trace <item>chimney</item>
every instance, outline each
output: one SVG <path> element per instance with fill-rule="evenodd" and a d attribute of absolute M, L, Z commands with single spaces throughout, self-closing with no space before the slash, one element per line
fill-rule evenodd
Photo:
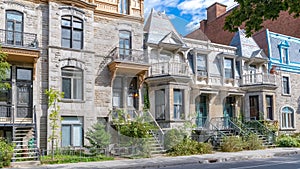
<path fill-rule="evenodd" d="M 207 20 L 201 20 L 200 23 L 200 29 L 203 30 L 201 31 L 205 33 L 206 26 Z"/>
<path fill-rule="evenodd" d="M 226 13 L 226 8 L 227 6 L 217 2 L 213 4 L 207 8 L 207 22 L 210 22 L 214 20 L 218 17 L 225 13 Z"/>

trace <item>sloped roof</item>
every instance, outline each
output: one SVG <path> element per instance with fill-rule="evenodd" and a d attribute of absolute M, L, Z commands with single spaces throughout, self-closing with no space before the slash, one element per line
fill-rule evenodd
<path fill-rule="evenodd" d="M 241 29 L 239 29 L 235 34 L 231 41 L 230 45 L 233 46 L 237 47 L 237 55 L 240 56 L 248 58 L 256 58 L 267 59 L 267 58 L 265 54 L 252 37 L 246 37 L 245 31 Z"/>
<path fill-rule="evenodd" d="M 201 29 L 196 29 L 196 30 L 192 32 L 185 36 L 187 38 L 193 39 L 197 40 L 210 41 L 208 37 L 205 35 Z"/>
<path fill-rule="evenodd" d="M 150 14 L 144 27 L 144 31 L 148 34 L 147 41 L 145 42 L 154 44 L 167 43 L 167 42 L 172 44 L 181 45 L 183 44 L 181 37 L 176 30 L 167 15 L 163 12 L 157 12 L 153 9 L 152 9 Z"/>

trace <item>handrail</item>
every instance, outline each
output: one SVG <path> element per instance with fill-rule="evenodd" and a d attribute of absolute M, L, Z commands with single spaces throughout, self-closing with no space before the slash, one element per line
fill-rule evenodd
<path fill-rule="evenodd" d="M 157 122 L 153 116 L 149 111 L 148 109 L 147 112 L 150 116 L 160 131 L 163 135 L 165 134 Z"/>
<path fill-rule="evenodd" d="M 252 127 L 256 127 L 254 128 L 261 134 L 266 136 L 270 136 L 272 137 L 271 139 L 273 140 L 268 140 L 268 143 L 274 143 L 275 141 L 275 133 L 270 130 L 260 122 L 257 120 L 251 120 L 247 122 L 249 123 L 248 124 Z M 255 126 L 252 125 L 254 124 Z"/>

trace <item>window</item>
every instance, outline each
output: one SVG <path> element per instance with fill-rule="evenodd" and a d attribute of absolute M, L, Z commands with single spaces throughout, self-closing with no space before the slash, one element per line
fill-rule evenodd
<path fill-rule="evenodd" d="M 129 14 L 129 1 L 127 0 L 119 0 L 119 12 L 122 14 Z"/>
<path fill-rule="evenodd" d="M 283 94 L 290 94 L 290 86 L 289 77 L 285 76 L 283 76 L 282 81 L 283 85 L 282 83 L 283 89 Z"/>
<path fill-rule="evenodd" d="M 72 146 L 76 147 L 80 147 L 82 146 L 83 138 L 83 126 L 82 117 L 63 117 L 61 129 L 62 135 L 62 147 Z"/>
<path fill-rule="evenodd" d="M 120 58 L 123 59 L 128 59 L 130 60 L 131 44 L 131 32 L 127 31 L 120 31 L 119 34 L 119 50 Z"/>
<path fill-rule="evenodd" d="M 206 68 L 206 57 L 205 55 L 197 54 L 197 69 L 198 75 L 206 76 L 207 75 L 206 71 L 207 73 Z"/>
<path fill-rule="evenodd" d="M 113 97 L 112 99 L 113 107 L 118 108 L 122 107 L 122 83 L 123 85 L 122 80 L 122 78 L 118 77 L 117 76 L 114 80 L 113 85 Z"/>
<path fill-rule="evenodd" d="M 267 115 L 267 119 L 273 120 L 273 96 L 269 95 L 267 95 L 266 97 L 266 101 L 267 105 L 266 103 Z"/>
<path fill-rule="evenodd" d="M 233 78 L 233 59 L 225 58 L 224 63 L 225 74 L 225 78 Z"/>
<path fill-rule="evenodd" d="M 62 47 L 78 49 L 82 49 L 83 47 L 83 21 L 80 19 L 76 17 L 72 16 L 63 16 L 62 19 L 61 23 L 62 31 Z"/>
<path fill-rule="evenodd" d="M 281 51 L 281 62 L 287 64 L 288 62 L 288 49 L 286 48 L 282 48 Z"/>
<path fill-rule="evenodd" d="M 281 119 L 281 128 L 286 129 L 290 128 L 294 128 L 294 110 L 290 107 L 283 107 L 281 113 L 282 114 Z"/>
<path fill-rule="evenodd" d="M 259 108 L 259 96 L 255 95 L 256 96 L 249 96 L 249 100 L 250 112 L 250 118 L 255 120 L 263 120 L 261 119 L 260 119 Z"/>
<path fill-rule="evenodd" d="M 183 108 L 183 93 L 182 91 L 178 89 L 174 89 L 174 98 L 173 102 L 174 100 L 173 106 L 174 104 L 174 119 L 184 119 Z"/>
<path fill-rule="evenodd" d="M 164 120 L 165 118 L 165 90 L 163 89 L 159 90 L 156 90 L 155 93 L 155 111 L 156 119 L 159 120 Z"/>
<path fill-rule="evenodd" d="M 22 45 L 23 43 L 23 15 L 21 12 L 9 10 L 7 11 L 6 12 L 6 42 L 7 44 L 16 45 Z"/>
<path fill-rule="evenodd" d="M 65 67 L 63 68 L 62 69 L 62 92 L 64 92 L 64 98 L 69 99 L 83 99 L 83 74 L 82 70 L 77 68 L 71 67 Z"/>

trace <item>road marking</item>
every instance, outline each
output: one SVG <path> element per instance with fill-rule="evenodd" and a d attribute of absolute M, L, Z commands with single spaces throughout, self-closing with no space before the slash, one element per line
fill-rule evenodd
<path fill-rule="evenodd" d="M 253 166 L 249 166 L 241 167 L 229 168 L 232 169 L 246 169 L 253 168 L 264 167 L 275 166 L 285 164 L 299 163 L 300 161 L 299 159 L 299 161 L 295 161 L 285 162 L 280 162 L 276 164 L 265 164 Z"/>

